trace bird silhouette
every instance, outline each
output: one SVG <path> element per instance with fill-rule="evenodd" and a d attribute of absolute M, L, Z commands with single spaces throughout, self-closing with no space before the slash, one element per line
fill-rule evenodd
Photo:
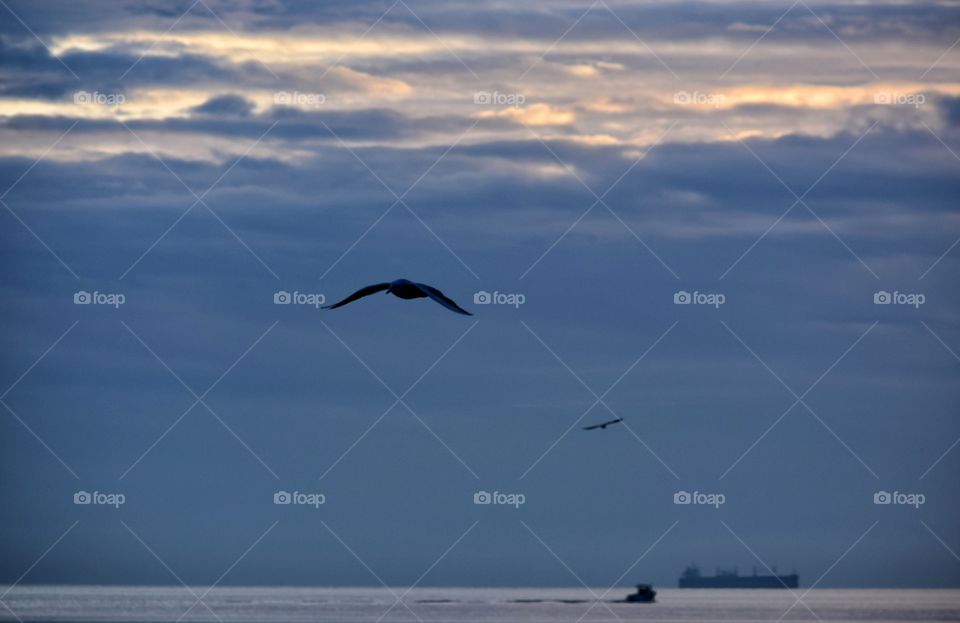
<path fill-rule="evenodd" d="M 617 418 L 605 422 L 583 427 L 583 430 L 606 429 L 607 426 L 618 423 L 623 422 L 623 418 Z"/>
<path fill-rule="evenodd" d="M 406 279 L 398 279 L 391 282 L 387 282 L 371 285 L 358 290 L 344 299 L 332 305 L 324 306 L 324 309 L 336 309 L 361 298 L 382 291 L 407 300 L 411 299 L 428 297 L 451 311 L 468 316 L 473 314 L 462 308 L 436 288 L 422 283 L 416 283 Z"/>

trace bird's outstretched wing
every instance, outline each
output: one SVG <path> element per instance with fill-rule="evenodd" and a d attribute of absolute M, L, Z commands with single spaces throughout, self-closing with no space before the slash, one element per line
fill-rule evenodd
<path fill-rule="evenodd" d="M 584 427 L 583 426 L 583 430 L 606 429 L 607 426 L 618 423 L 623 421 L 623 418 L 614 419 L 600 423 Z"/>
<path fill-rule="evenodd" d="M 363 297 L 388 289 L 390 284 L 388 283 L 381 283 L 362 288 L 344 299 L 332 305 L 324 306 L 323 309 L 334 309 L 345 305 Z"/>
<path fill-rule="evenodd" d="M 450 310 L 465 315 L 473 315 L 459 306 L 452 300 L 446 296 L 439 290 L 425 284 L 417 283 L 416 285 L 423 291 L 433 300 Z"/>

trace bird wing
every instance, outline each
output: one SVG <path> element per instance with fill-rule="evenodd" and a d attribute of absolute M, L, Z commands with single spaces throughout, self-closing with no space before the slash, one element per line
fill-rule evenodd
<path fill-rule="evenodd" d="M 624 418 L 615 419 L 600 423 L 584 427 L 583 426 L 583 430 L 588 430 L 603 429 L 605 430 L 607 426 L 617 423 L 622 422 Z"/>
<path fill-rule="evenodd" d="M 473 314 L 463 309 L 452 300 L 446 296 L 439 290 L 425 284 L 417 283 L 416 285 L 433 300 L 450 310 L 465 315 L 471 315 Z"/>
<path fill-rule="evenodd" d="M 334 309 L 345 305 L 363 297 L 388 289 L 390 284 L 388 283 L 381 283 L 362 288 L 344 299 L 332 305 L 324 306 L 323 309 Z"/>

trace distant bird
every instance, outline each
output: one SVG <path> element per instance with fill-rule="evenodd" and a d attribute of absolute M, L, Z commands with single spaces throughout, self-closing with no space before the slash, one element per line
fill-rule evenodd
<path fill-rule="evenodd" d="M 624 418 L 617 418 L 605 422 L 584 427 L 583 426 L 583 430 L 606 429 L 607 426 L 618 423 L 623 422 Z"/>
<path fill-rule="evenodd" d="M 428 297 L 441 305 L 454 312 L 465 315 L 472 315 L 471 313 L 463 309 L 437 289 L 425 284 L 412 282 L 406 279 L 398 279 L 388 283 L 381 283 L 364 287 L 342 300 L 332 305 L 324 306 L 324 309 L 335 309 L 369 295 L 382 291 L 392 294 L 402 299 L 411 299 Z"/>

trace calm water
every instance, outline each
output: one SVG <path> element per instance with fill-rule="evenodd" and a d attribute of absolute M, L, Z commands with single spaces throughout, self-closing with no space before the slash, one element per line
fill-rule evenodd
<path fill-rule="evenodd" d="M 777 622 L 796 599 L 786 590 L 697 590 L 659 589 L 657 604 L 624 604 L 611 601 L 622 598 L 629 590 L 615 590 L 598 603 L 586 589 L 416 588 L 403 598 L 405 602 L 384 615 L 396 599 L 385 589 L 242 587 L 216 588 L 202 598 L 210 610 L 199 604 L 179 619 L 197 599 L 185 588 L 150 587 L 17 586 L 0 601 L 0 621 L 50 621 L 159 622 L 190 621 L 267 622 L 307 621 L 346 623 L 354 621 L 418 621 L 429 623 L 453 621 L 478 622 L 617 621 L 766 621 Z M 960 590 L 850 590 L 816 589 L 803 598 L 810 610 L 798 604 L 782 621 L 960 621 Z M 206 588 L 191 589 L 202 596 Z"/>

